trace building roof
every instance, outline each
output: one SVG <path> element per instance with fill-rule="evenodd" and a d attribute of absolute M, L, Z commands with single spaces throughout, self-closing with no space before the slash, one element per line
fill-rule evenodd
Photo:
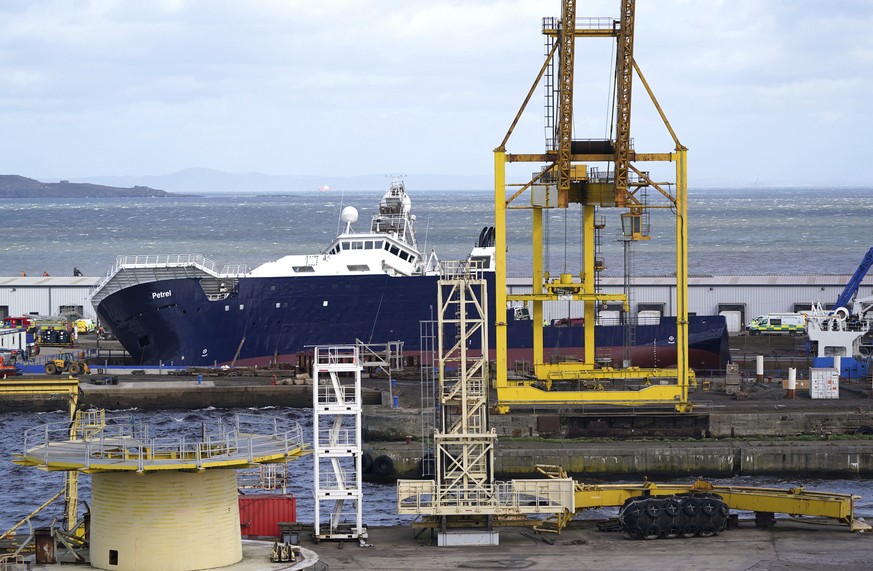
<path fill-rule="evenodd" d="M 84 287 L 91 288 L 98 284 L 103 278 L 101 277 L 79 276 L 28 276 L 24 277 L 16 276 L 14 277 L 0 277 L 0 287 Z"/>

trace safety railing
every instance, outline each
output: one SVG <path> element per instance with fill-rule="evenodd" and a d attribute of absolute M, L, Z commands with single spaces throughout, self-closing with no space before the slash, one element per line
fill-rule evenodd
<path fill-rule="evenodd" d="M 358 439 L 355 430 L 352 428 L 336 430 L 329 427 L 317 430 L 319 444 L 321 448 L 332 447 L 338 447 L 355 446 Z"/>
<path fill-rule="evenodd" d="M 319 385 L 317 390 L 318 400 L 319 404 L 334 404 L 351 405 L 355 403 L 356 395 L 355 387 L 343 385 L 336 387 L 329 385 Z"/>
<path fill-rule="evenodd" d="M 481 260 L 449 260 L 445 261 L 440 261 L 440 270 L 442 278 L 451 279 L 457 279 L 461 278 L 470 279 L 483 279 L 486 268 L 485 262 Z"/>
<path fill-rule="evenodd" d="M 568 479 L 530 480 L 516 480 L 463 488 L 444 485 L 438 487 L 434 481 L 406 480 L 398 480 L 398 513 L 413 515 L 490 514 L 527 514 L 562 513 L 566 510 L 574 511 L 574 482 Z"/>
<path fill-rule="evenodd" d="M 302 428 L 296 422 L 287 430 L 280 430 L 279 419 L 274 418 L 271 427 L 260 417 L 247 418 L 243 415 L 237 415 L 232 425 L 220 420 L 212 431 L 204 432 L 199 439 L 184 435 L 164 436 L 153 436 L 149 425 L 135 421 L 132 417 L 108 418 L 102 430 L 95 430 L 93 426 L 71 431 L 68 422 L 51 423 L 25 431 L 23 458 L 47 466 L 54 464 L 76 464 L 86 469 L 136 468 L 139 472 L 153 466 L 172 464 L 192 464 L 198 468 L 203 467 L 205 462 L 227 459 L 252 463 L 261 458 L 276 455 L 289 455 L 307 447 Z"/>
<path fill-rule="evenodd" d="M 316 347 L 314 358 L 317 366 L 328 366 L 347 365 L 351 367 L 357 367 L 359 359 L 357 347 L 353 345 L 343 346 Z"/>

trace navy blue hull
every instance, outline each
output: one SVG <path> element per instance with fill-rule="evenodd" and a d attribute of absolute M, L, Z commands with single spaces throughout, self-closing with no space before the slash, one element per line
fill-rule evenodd
<path fill-rule="evenodd" d="M 137 364 L 199 366 L 220 364 L 265 365 L 275 360 L 292 362 L 308 346 L 362 342 L 377 343 L 400 340 L 404 342 L 404 354 L 420 353 L 420 321 L 437 320 L 437 276 L 395 277 L 384 275 L 359 275 L 351 277 L 313 277 L 242 278 L 225 299 L 210 301 L 197 278 L 173 279 L 131 286 L 106 297 L 96 309 L 101 322 L 110 328 Z M 727 331 L 724 319 L 717 315 L 689 319 L 691 367 L 705 369 L 723 369 L 728 357 Z M 660 325 L 637 325 L 632 364 L 643 367 L 675 365 L 675 319 L 662 317 Z M 547 355 L 582 356 L 582 326 L 544 328 L 544 345 Z M 509 321 L 507 334 L 510 359 L 529 359 L 533 336 L 531 321 Z M 596 328 L 598 358 L 607 354 L 621 364 L 624 344 L 622 326 L 605 326 Z M 491 294 L 489 312 L 494 316 L 494 298 Z M 488 281 L 492 292 L 494 287 L 492 274 Z"/>

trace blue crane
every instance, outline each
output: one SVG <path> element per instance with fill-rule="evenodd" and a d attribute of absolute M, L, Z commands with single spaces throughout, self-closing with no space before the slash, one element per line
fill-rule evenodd
<path fill-rule="evenodd" d="M 833 307 L 835 310 L 842 307 L 847 307 L 857 292 L 863 279 L 864 279 L 873 263 L 873 248 L 870 248 L 864 257 L 853 275 L 847 283 L 844 289 L 837 299 Z"/>

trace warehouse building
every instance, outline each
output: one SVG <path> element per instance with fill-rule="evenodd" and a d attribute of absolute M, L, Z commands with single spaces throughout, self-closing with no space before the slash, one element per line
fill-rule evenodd
<path fill-rule="evenodd" d="M 795 275 L 711 276 L 689 276 L 688 313 L 700 315 L 725 315 L 730 333 L 743 331 L 746 324 L 757 316 L 769 313 L 800 312 L 809 310 L 812 304 L 821 303 L 823 307 L 830 307 L 845 287 L 851 275 L 799 274 Z M 676 316 L 675 278 L 671 276 L 659 277 L 637 277 L 633 279 L 629 297 L 630 314 L 643 322 L 652 322 L 662 316 Z M 569 301 L 555 302 L 544 308 L 544 319 L 548 321 L 566 318 L 580 318 L 584 312 L 582 302 Z M 618 322 L 623 310 L 621 304 L 609 302 L 598 312 L 600 323 L 607 324 Z M 624 281 L 622 277 L 601 277 L 600 288 L 603 293 L 618 294 L 624 293 Z M 527 293 L 531 292 L 530 281 L 522 278 L 508 279 L 511 293 Z M 861 284 L 857 297 L 873 296 L 873 277 L 867 277 Z"/>
<path fill-rule="evenodd" d="M 723 314 L 727 320 L 729 330 L 734 333 L 741 331 L 750 320 L 761 314 L 806 311 L 815 302 L 829 308 L 843 290 L 850 275 L 799 274 L 795 275 L 719 276 L 689 276 L 688 312 L 703 315 Z M 55 315 L 76 316 L 98 320 L 89 299 L 89 294 L 102 277 L 0 277 L 0 316 Z M 629 302 L 631 315 L 645 322 L 675 314 L 675 278 L 666 277 L 637 277 L 633 279 Z M 550 303 L 544 310 L 544 319 L 580 318 L 583 313 L 582 302 L 568 300 Z M 624 293 L 624 285 L 622 277 L 600 277 L 600 290 L 605 293 Z M 599 311 L 599 319 L 604 323 L 619 319 L 623 310 L 620 304 L 609 303 Z M 531 291 L 529 278 L 509 278 L 510 293 L 527 293 Z M 858 293 L 859 298 L 873 295 L 873 276 L 863 281 Z"/>
<path fill-rule="evenodd" d="M 96 314 L 89 301 L 90 291 L 103 279 L 99 277 L 70 276 L 60 277 L 23 277 L 0 277 L 0 317 L 37 315 L 52 316 L 74 316 L 96 320 Z"/>

